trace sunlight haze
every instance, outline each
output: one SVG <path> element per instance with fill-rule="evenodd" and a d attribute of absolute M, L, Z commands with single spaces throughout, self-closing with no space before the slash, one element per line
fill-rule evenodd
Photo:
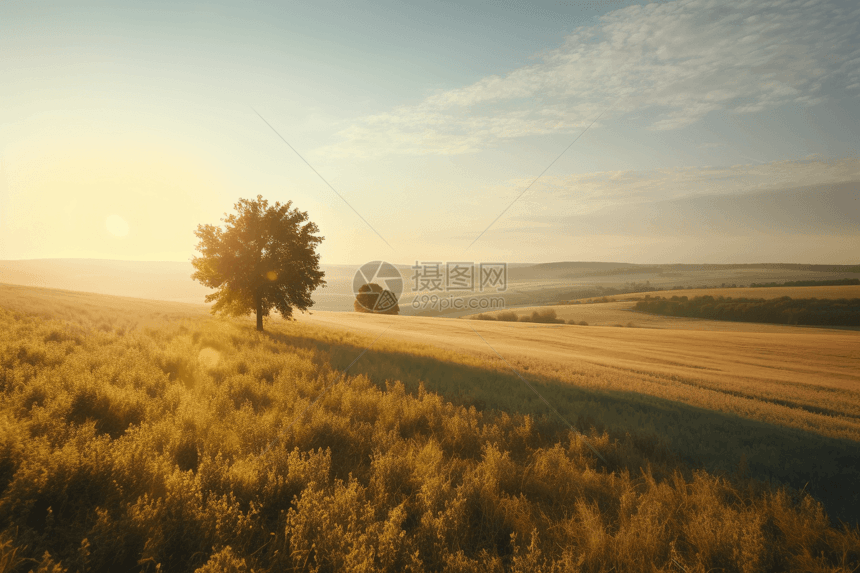
<path fill-rule="evenodd" d="M 449 573 L 860 572 L 860 7 L 858 0 L 568 0 L 532 2 L 188 0 L 41 2 L 0 0 L 0 573 L 282 572 Z"/>
<path fill-rule="evenodd" d="M 194 254 L 196 225 L 216 222 L 241 197 L 295 202 L 322 230 L 322 263 L 360 264 L 369 260 L 503 260 L 507 261 L 612 260 L 627 262 L 752 262 L 855 263 L 860 244 L 859 183 L 860 7 L 850 2 L 780 0 L 731 3 L 679 0 L 664 3 L 584 2 L 533 5 L 415 4 L 147 3 L 146 8 L 98 1 L 84 4 L 3 2 L 0 13 L 0 259 L 67 258 L 186 261 Z M 343 197 L 343 201 L 260 119 L 255 110 Z"/>

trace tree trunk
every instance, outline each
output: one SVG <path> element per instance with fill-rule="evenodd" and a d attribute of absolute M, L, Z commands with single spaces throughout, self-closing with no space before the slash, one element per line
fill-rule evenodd
<path fill-rule="evenodd" d="M 262 332 L 263 330 L 263 321 L 262 300 L 260 296 L 258 296 L 256 302 L 256 323 L 257 331 Z"/>

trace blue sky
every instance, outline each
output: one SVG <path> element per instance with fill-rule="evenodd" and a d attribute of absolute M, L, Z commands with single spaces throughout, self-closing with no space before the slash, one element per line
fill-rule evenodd
<path fill-rule="evenodd" d="M 630 262 L 805 262 L 856 263 L 860 245 L 858 196 L 860 132 L 860 6 L 850 2 L 773 0 L 728 3 L 698 0 L 651 4 L 607 1 L 533 4 L 479 3 L 116 3 L 2 2 L 0 13 L 0 258 L 84 257 L 141 260 L 189 260 L 197 223 L 214 223 L 240 196 L 292 201 L 321 226 L 323 262 L 359 264 L 373 259 L 506 261 L 611 260 Z M 389 248 L 255 113 L 254 108 L 393 246 Z M 730 224 L 721 224 L 733 203 L 757 210 Z M 517 200 L 521 193 L 581 133 L 581 137 Z M 513 205 L 470 248 L 466 248 L 513 201 Z M 631 213 L 647 214 L 648 224 L 631 224 Z"/>

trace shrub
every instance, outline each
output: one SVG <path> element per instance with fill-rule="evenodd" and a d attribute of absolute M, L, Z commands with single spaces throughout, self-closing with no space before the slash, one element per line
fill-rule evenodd
<path fill-rule="evenodd" d="M 524 316 L 520 318 L 520 322 L 546 323 L 551 324 L 564 324 L 565 320 L 557 318 L 557 312 L 553 309 L 547 309 L 540 311 L 533 311 L 529 317 Z"/>
<path fill-rule="evenodd" d="M 496 315 L 496 320 L 500 321 L 515 322 L 519 320 L 519 316 L 515 312 L 511 311 L 501 312 Z"/>
<path fill-rule="evenodd" d="M 361 286 L 354 302 L 354 308 L 355 312 L 378 314 L 395 315 L 399 314 L 400 308 L 395 294 L 375 283 L 369 283 Z"/>

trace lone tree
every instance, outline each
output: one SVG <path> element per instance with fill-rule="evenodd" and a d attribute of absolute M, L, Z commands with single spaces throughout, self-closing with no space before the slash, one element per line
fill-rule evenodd
<path fill-rule="evenodd" d="M 310 295 L 317 287 L 325 285 L 324 272 L 319 269 L 319 257 L 315 248 L 323 240 L 315 223 L 308 221 L 307 213 L 291 207 L 291 200 L 283 205 L 277 202 L 272 207 L 258 194 L 256 201 L 241 199 L 235 204 L 236 214 L 224 215 L 225 228 L 212 225 L 198 225 L 195 235 L 200 239 L 196 249 L 203 255 L 192 257 L 192 264 L 196 270 L 190 277 L 218 291 L 206 296 L 206 302 L 214 302 L 212 314 L 219 312 L 231 316 L 240 316 L 255 312 L 257 331 L 263 331 L 263 319 L 274 308 L 285 318 L 291 318 L 293 307 L 303 311 L 314 305 Z"/>
<path fill-rule="evenodd" d="M 354 308 L 355 312 L 395 315 L 399 314 L 399 307 L 396 296 L 393 292 L 382 288 L 381 286 L 375 283 L 369 283 L 360 287 L 359 291 L 354 302 Z"/>

